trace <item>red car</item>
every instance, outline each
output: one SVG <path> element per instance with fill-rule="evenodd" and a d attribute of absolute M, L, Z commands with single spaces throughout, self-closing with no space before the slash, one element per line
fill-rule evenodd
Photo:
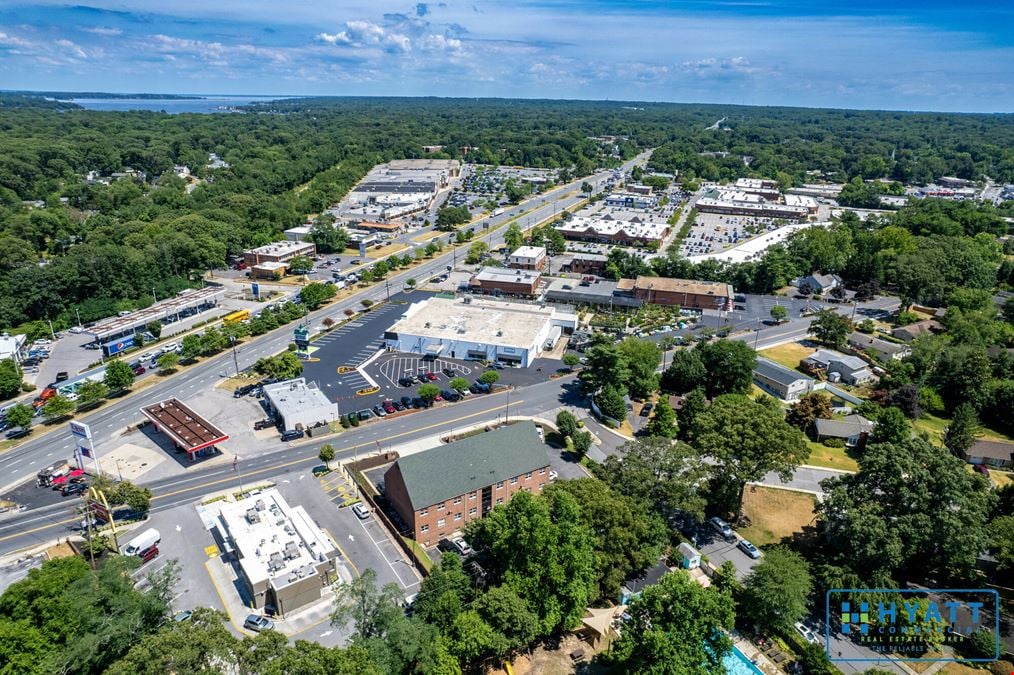
<path fill-rule="evenodd" d="M 397 411 L 392 401 L 386 400 L 381 403 L 384 409 L 389 415 Z"/>
<path fill-rule="evenodd" d="M 434 401 L 442 401 L 444 400 L 441 394 L 437 394 L 434 399 Z"/>
<path fill-rule="evenodd" d="M 144 563 L 148 562 L 158 556 L 160 552 L 156 545 L 154 545 L 149 548 L 139 553 L 138 556 L 141 560 Z"/>
<path fill-rule="evenodd" d="M 133 369 L 134 374 L 136 375 L 140 375 L 145 373 L 146 371 L 145 367 L 140 365 Z"/>
<path fill-rule="evenodd" d="M 425 378 L 426 379 L 431 382 L 436 381 L 438 380 L 438 376 L 435 373 L 431 372 L 427 372 L 423 374 Z"/>

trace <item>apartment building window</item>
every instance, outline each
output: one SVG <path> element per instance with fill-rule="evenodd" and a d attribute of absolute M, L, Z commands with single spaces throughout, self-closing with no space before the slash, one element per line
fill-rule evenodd
<path fill-rule="evenodd" d="M 470 516 L 474 516 L 477 515 L 477 508 L 474 507 L 469 510 L 469 514 Z"/>
<path fill-rule="evenodd" d="M 475 494 L 474 492 L 469 495 L 469 500 L 472 501 L 476 500 L 477 498 L 476 492 Z"/>
<path fill-rule="evenodd" d="M 499 489 L 503 489 L 504 485 L 504 481 L 500 481 L 496 484 L 496 488 Z"/>
<path fill-rule="evenodd" d="M 437 507 L 437 511 L 443 511 L 445 508 L 445 502 L 441 502 Z"/>
<path fill-rule="evenodd" d="M 462 502 L 462 498 L 460 497 L 456 497 L 454 500 L 454 504 L 457 505 L 461 504 Z"/>
<path fill-rule="evenodd" d="M 423 524 L 420 529 L 422 533 L 428 532 L 429 527 L 427 524 Z"/>
<path fill-rule="evenodd" d="M 511 484 L 514 485 L 518 483 L 518 477 L 512 477 L 510 481 Z"/>
<path fill-rule="evenodd" d="M 442 518 L 437 521 L 437 526 L 439 527 L 443 527 L 445 524 L 445 518 Z"/>
<path fill-rule="evenodd" d="M 423 508 L 425 509 L 421 509 L 419 513 L 421 517 L 422 516 L 427 516 L 428 514 L 428 508 Z"/>
<path fill-rule="evenodd" d="M 526 476 L 526 480 L 530 480 L 533 476 L 533 472 L 529 471 L 531 472 L 527 472 Z"/>
<path fill-rule="evenodd" d="M 462 514 L 463 513 L 459 512 L 455 514 L 454 519 L 456 521 L 460 521 L 462 518 Z"/>
<path fill-rule="evenodd" d="M 503 498 L 497 498 L 496 503 L 497 504 L 503 504 Z"/>
<path fill-rule="evenodd" d="M 546 473 L 546 468 L 542 468 L 539 470 L 539 474 L 541 475 L 545 475 Z"/>

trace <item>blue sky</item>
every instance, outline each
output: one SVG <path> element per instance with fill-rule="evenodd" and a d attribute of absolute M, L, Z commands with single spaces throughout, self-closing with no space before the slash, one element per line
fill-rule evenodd
<path fill-rule="evenodd" d="M 225 94 L 490 96 L 665 101 L 923 110 L 1012 112 L 1014 103 L 1014 1 L 813 0 L 543 0 L 426 2 L 279 0 L 122 0 L 74 5 L 44 0 L 23 3 L 0 1 L 0 88 L 14 89 Z"/>

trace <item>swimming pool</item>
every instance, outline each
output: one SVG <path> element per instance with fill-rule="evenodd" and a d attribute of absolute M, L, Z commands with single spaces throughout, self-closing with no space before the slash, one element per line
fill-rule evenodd
<path fill-rule="evenodd" d="M 763 675 L 763 671 L 750 662 L 751 661 L 734 646 L 731 653 L 726 656 L 722 661 L 728 675 Z"/>

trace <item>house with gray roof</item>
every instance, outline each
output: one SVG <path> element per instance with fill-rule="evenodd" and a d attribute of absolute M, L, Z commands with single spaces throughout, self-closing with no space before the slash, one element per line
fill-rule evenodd
<path fill-rule="evenodd" d="M 797 371 L 785 367 L 775 362 L 765 358 L 758 358 L 753 372 L 755 384 L 766 392 L 784 401 L 793 402 L 813 390 L 814 379 Z"/>
<path fill-rule="evenodd" d="M 851 448 L 861 449 L 865 446 L 867 439 L 873 428 L 873 422 L 860 415 L 853 414 L 841 419 L 816 419 L 814 423 L 814 431 L 815 439 L 819 442 L 829 438 L 838 438 L 844 440 L 846 447 Z"/>
<path fill-rule="evenodd" d="M 899 327 L 892 330 L 892 336 L 909 343 L 919 337 L 930 335 L 943 331 L 944 327 L 937 321 L 933 319 L 927 319 L 904 326 Z"/>
<path fill-rule="evenodd" d="M 865 334 L 854 330 L 848 337 L 848 343 L 851 348 L 859 352 L 872 353 L 878 359 L 882 361 L 900 360 L 911 354 L 911 348 L 907 345 L 891 342 L 872 335 Z"/>
<path fill-rule="evenodd" d="M 1008 469 L 1014 465 L 1014 443 L 995 440 L 978 439 L 964 454 L 965 460 L 970 463 L 1000 469 Z"/>
<path fill-rule="evenodd" d="M 549 466 L 547 448 L 537 433 L 534 423 L 527 421 L 509 425 L 400 458 L 384 474 L 384 494 L 412 532 L 415 539 L 424 546 L 430 546 L 460 530 L 469 522 L 482 517 L 496 505 L 505 504 L 515 493 L 525 490 L 538 495 L 549 481 Z"/>
<path fill-rule="evenodd" d="M 830 291 L 839 286 L 843 285 L 842 279 L 837 274 L 827 274 L 816 273 L 793 280 L 792 285 L 798 288 L 802 288 L 807 285 L 815 293 L 822 294 Z"/>
<path fill-rule="evenodd" d="M 857 356 L 849 356 L 833 350 L 820 349 L 801 361 L 801 365 L 812 372 L 825 372 L 829 382 L 839 381 L 851 385 L 861 385 L 876 379 L 865 360 Z"/>

